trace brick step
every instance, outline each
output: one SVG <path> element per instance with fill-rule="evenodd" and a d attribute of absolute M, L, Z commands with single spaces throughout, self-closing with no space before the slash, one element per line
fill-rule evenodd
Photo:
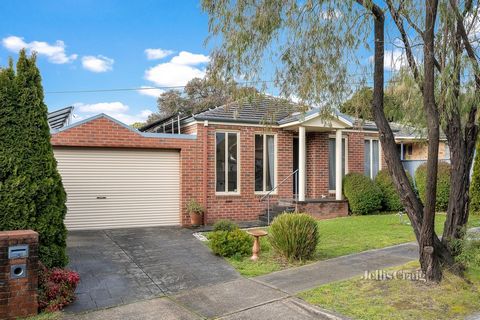
<path fill-rule="evenodd" d="M 284 212 L 291 213 L 295 212 L 295 208 L 296 207 L 292 206 L 272 205 L 270 209 L 270 223 L 276 217 Z M 263 222 L 268 223 L 268 211 L 266 208 L 260 216 L 259 214 L 259 220 Z"/>

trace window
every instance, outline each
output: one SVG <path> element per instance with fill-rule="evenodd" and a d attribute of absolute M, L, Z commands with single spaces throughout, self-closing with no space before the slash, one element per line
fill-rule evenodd
<path fill-rule="evenodd" d="M 329 141 L 329 190 L 332 191 L 336 190 L 336 143 L 335 138 L 330 138 Z M 343 151 L 342 156 L 342 176 L 346 175 L 346 161 L 347 147 L 345 138 L 342 138 L 342 147 Z"/>
<path fill-rule="evenodd" d="M 267 192 L 271 190 L 275 187 L 275 135 L 270 135 L 256 134 L 255 137 L 255 192 Z"/>
<path fill-rule="evenodd" d="M 377 174 L 380 168 L 380 154 L 379 141 L 374 139 L 369 139 L 364 141 L 364 171 L 365 175 L 373 179 Z"/>
<path fill-rule="evenodd" d="M 234 193 L 238 192 L 239 171 L 238 154 L 239 156 L 238 133 L 232 132 L 216 132 L 216 192 L 230 192 Z"/>

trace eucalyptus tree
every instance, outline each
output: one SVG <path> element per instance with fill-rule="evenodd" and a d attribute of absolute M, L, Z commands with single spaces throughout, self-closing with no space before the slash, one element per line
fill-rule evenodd
<path fill-rule="evenodd" d="M 439 281 L 442 276 L 442 266 L 453 266 L 455 253 L 449 244 L 452 239 L 460 238 L 468 219 L 468 197 L 469 175 L 475 142 L 478 134 L 476 104 L 478 100 L 479 79 L 477 54 L 471 35 L 478 23 L 478 2 L 466 0 L 463 4 L 453 0 L 427 0 L 423 3 L 411 0 L 387 1 L 359 0 L 336 1 L 330 0 L 255 0 L 245 1 L 203 0 L 202 7 L 209 14 L 210 36 L 220 43 L 213 54 L 211 70 L 219 79 L 230 79 L 241 74 L 249 80 L 258 80 L 264 69 L 273 72 L 277 86 L 283 95 L 299 97 L 305 103 L 323 105 L 322 112 L 328 113 L 346 99 L 353 80 L 349 75 L 361 61 L 358 54 L 360 48 L 373 46 L 373 94 L 371 112 L 378 128 L 387 166 L 410 220 L 419 245 L 421 267 L 429 281 Z M 425 205 L 420 201 L 411 186 L 400 161 L 393 134 L 384 110 L 385 60 L 385 30 L 397 34 L 403 47 L 409 73 L 422 97 L 418 112 L 424 113 L 428 135 L 428 155 L 427 185 Z M 452 167 L 450 200 L 442 241 L 436 234 L 434 228 L 439 135 L 442 124 L 450 146 Z M 469 99 L 461 99 L 461 93 L 468 93 Z M 393 23 L 384 25 L 387 16 Z M 373 38 L 371 31 L 373 21 Z"/>

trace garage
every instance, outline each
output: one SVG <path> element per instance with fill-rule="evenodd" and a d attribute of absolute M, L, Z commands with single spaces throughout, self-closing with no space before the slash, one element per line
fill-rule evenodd
<path fill-rule="evenodd" d="M 54 151 L 58 166 L 68 198 L 67 203 L 68 210 L 65 223 L 69 230 L 99 229 L 114 228 L 176 225 L 180 225 L 180 155 L 179 151 L 151 149 L 56 147 Z"/>

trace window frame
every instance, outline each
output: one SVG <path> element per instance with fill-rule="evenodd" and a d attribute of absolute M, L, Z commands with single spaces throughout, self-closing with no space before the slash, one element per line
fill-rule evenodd
<path fill-rule="evenodd" d="M 342 140 L 345 140 L 344 155 L 345 153 L 345 169 L 344 176 L 348 174 L 349 173 L 348 164 L 348 135 L 342 135 Z M 332 190 L 329 188 L 330 186 L 330 181 L 327 181 L 329 191 L 329 193 L 336 193 L 336 190 Z M 329 140 L 333 138 L 334 139 L 337 137 L 333 134 L 332 134 L 328 136 L 328 144 L 330 143 Z M 329 172 L 330 168 L 328 162 L 328 168 L 327 175 Z M 329 145 L 327 145 L 327 149 L 329 152 Z"/>
<path fill-rule="evenodd" d="M 369 147 L 370 161 L 370 172 L 368 177 L 372 180 L 376 177 L 371 176 L 373 175 L 373 141 L 378 141 L 378 159 L 379 167 L 378 171 L 382 170 L 382 160 L 381 155 L 382 151 L 381 144 L 380 140 L 378 138 L 366 137 L 365 136 L 363 146 L 365 149 L 365 141 L 370 141 Z M 365 167 L 365 158 L 363 163 Z"/>
<path fill-rule="evenodd" d="M 254 132 L 253 155 L 253 159 L 254 173 L 253 186 L 255 195 L 264 195 L 270 192 L 273 196 L 278 194 L 278 188 L 273 191 L 266 190 L 266 183 L 267 185 L 266 176 L 266 172 L 265 167 L 267 148 L 265 148 L 267 141 L 267 136 L 274 136 L 274 184 L 273 188 L 277 187 L 278 175 L 278 155 L 277 157 L 278 152 L 277 133 Z M 262 136 L 263 144 L 263 152 L 262 181 L 263 179 L 262 187 L 263 191 L 257 191 L 255 187 L 255 145 L 255 139 L 257 135 Z"/>
<path fill-rule="evenodd" d="M 240 137 L 240 130 L 218 129 L 215 132 L 215 140 L 214 147 L 215 145 L 214 156 L 214 166 L 215 178 L 214 182 L 215 188 L 215 196 L 224 196 L 241 195 L 241 170 Z M 224 145 L 225 143 L 225 166 L 228 167 L 228 134 L 233 133 L 231 134 L 236 134 L 237 138 L 237 191 L 217 191 L 217 133 L 221 133 L 225 134 Z M 225 172 L 225 184 L 226 190 L 228 187 L 228 171 L 226 167 Z"/>

